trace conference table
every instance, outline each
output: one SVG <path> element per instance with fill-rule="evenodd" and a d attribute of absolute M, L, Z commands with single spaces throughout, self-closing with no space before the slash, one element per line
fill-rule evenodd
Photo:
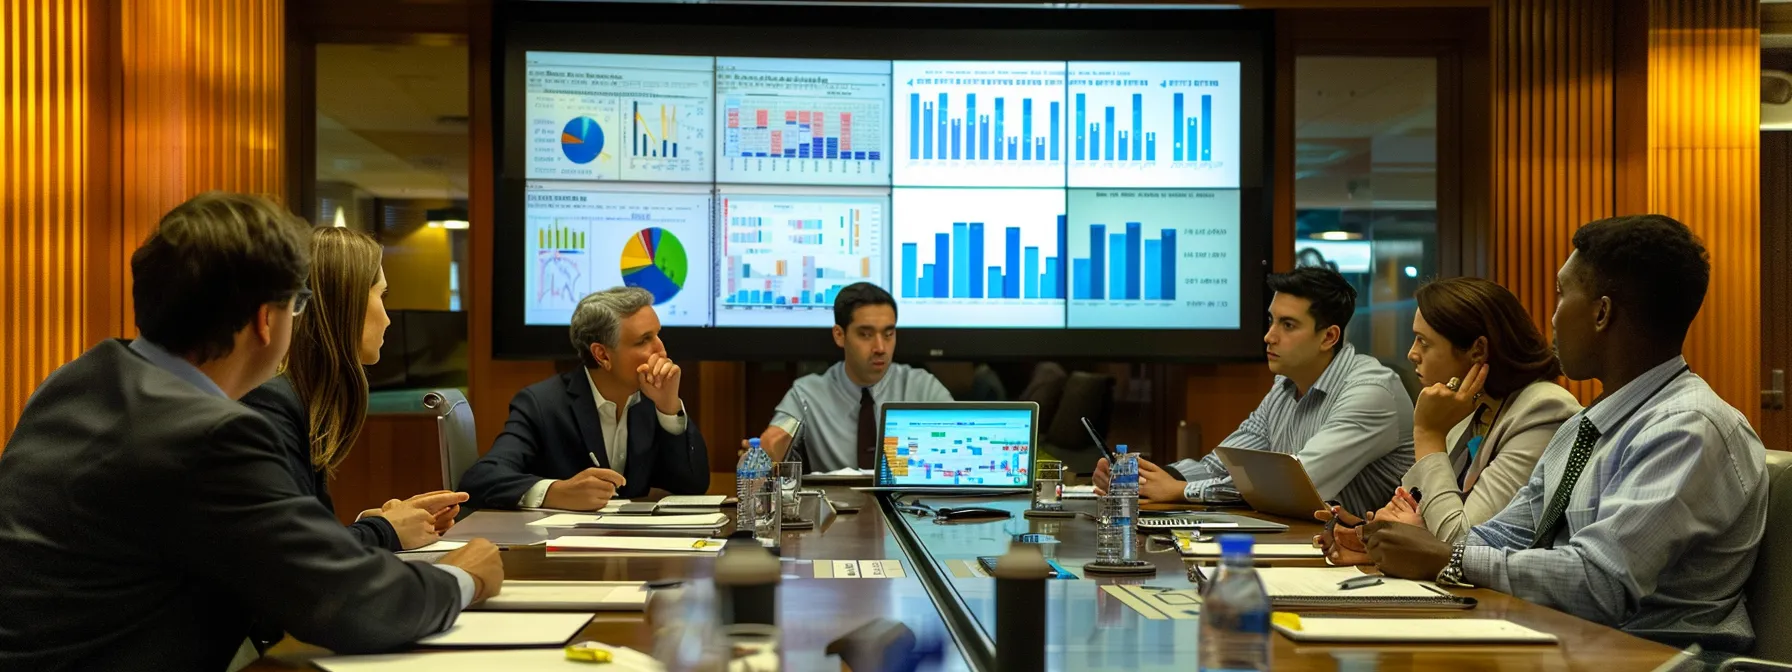
<path fill-rule="evenodd" d="M 1046 555 L 1081 577 L 1083 563 L 1094 559 L 1097 528 L 1090 515 L 1047 519 L 1022 517 L 1029 499 L 1021 495 L 977 499 L 907 496 L 903 503 L 994 506 L 1014 513 L 1007 519 L 941 523 L 930 517 L 899 512 L 872 495 L 832 485 L 820 488 L 831 501 L 861 504 L 858 512 L 833 514 L 816 498 L 804 512 L 816 522 L 812 530 L 786 530 L 782 538 L 782 579 L 776 597 L 784 670 L 840 669 L 840 659 L 825 652 L 830 642 L 878 618 L 900 621 L 921 637 L 944 641 L 941 670 L 991 670 L 995 649 L 994 580 L 973 574 L 976 557 L 1001 555 L 1018 535 L 1047 535 Z M 1501 618 L 1558 636 L 1557 645 L 1309 645 L 1273 635 L 1272 665 L 1279 670 L 1651 670 L 1679 654 L 1678 650 L 1484 588 L 1454 590 L 1479 600 L 1473 610 L 1401 611 L 1403 618 Z M 1101 588 L 1114 582 L 1190 589 L 1185 560 L 1177 551 L 1149 552 L 1141 546 L 1140 557 L 1156 566 L 1156 576 L 1047 581 L 1047 630 L 1042 635 L 1049 670 L 1196 670 L 1198 621 L 1147 618 Z M 508 548 L 502 553 L 507 579 L 668 581 L 707 575 L 713 556 L 628 557 L 548 554 L 538 542 L 564 534 L 604 534 L 594 530 L 527 526 L 548 512 L 481 511 L 463 519 L 446 538 L 485 537 Z M 591 640 L 652 651 L 652 632 L 644 612 L 601 612 L 574 641 Z M 898 560 L 902 571 L 897 578 L 816 578 L 816 568 L 847 560 Z M 249 670 L 301 670 L 320 650 L 288 640 Z M 1259 543 L 1308 543 L 1320 526 L 1315 522 L 1233 511 L 1290 526 L 1287 532 L 1255 535 Z M 1323 566 L 1323 560 L 1259 560 L 1266 566 Z M 1066 509 L 1093 513 L 1094 500 L 1070 500 Z"/>

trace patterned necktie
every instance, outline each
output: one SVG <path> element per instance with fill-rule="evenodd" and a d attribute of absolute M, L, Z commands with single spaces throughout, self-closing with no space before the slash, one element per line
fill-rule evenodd
<path fill-rule="evenodd" d="M 1553 542 L 1559 528 L 1564 522 L 1563 516 L 1576 483 L 1590 459 L 1594 446 L 1600 435 L 1596 427 L 1587 419 L 1583 417 L 1578 428 L 1576 438 L 1569 457 L 1565 473 L 1547 507 L 1530 548 L 1553 548 Z"/>
<path fill-rule="evenodd" d="M 875 419 L 876 412 L 875 403 L 868 387 L 862 388 L 861 401 L 858 418 L 857 440 L 855 445 L 859 469 L 875 469 L 876 434 Z"/>

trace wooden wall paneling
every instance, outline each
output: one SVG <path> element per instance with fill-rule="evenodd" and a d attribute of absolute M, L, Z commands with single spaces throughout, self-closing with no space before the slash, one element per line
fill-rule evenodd
<path fill-rule="evenodd" d="M 87 174 L 91 158 L 85 125 L 86 77 L 94 66 L 88 41 L 90 3 L 80 0 L 9 3 L 0 11 L 0 113 L 0 359 L 0 439 L 10 434 L 26 401 L 41 380 L 61 364 L 79 354 L 86 345 L 86 232 L 92 215 Z"/>
<path fill-rule="evenodd" d="M 494 240 L 495 154 L 492 63 L 494 46 L 490 29 L 492 14 L 491 0 L 471 0 L 469 25 L 482 27 L 469 33 L 470 112 L 469 211 L 469 257 L 473 285 L 463 294 L 469 313 L 469 403 L 473 406 L 481 453 L 487 451 L 502 429 L 508 414 L 509 399 L 520 389 L 557 373 L 552 362 L 495 360 L 492 356 L 492 328 L 494 304 L 492 257 Z"/>
<path fill-rule="evenodd" d="M 1760 134 L 1761 158 L 1761 263 L 1763 299 L 1761 305 L 1762 327 L 1761 332 L 1763 381 L 1767 380 L 1773 369 L 1792 370 L 1792 131 L 1767 131 Z M 1761 420 L 1757 426 L 1764 442 L 1771 449 L 1784 450 L 1792 448 L 1792 411 L 1763 409 Z"/>
<path fill-rule="evenodd" d="M 436 417 L 432 414 L 377 414 L 369 416 L 350 452 L 330 481 L 330 491 L 336 515 L 345 524 L 352 523 L 362 510 L 378 508 L 388 500 L 441 489 L 441 462 Z"/>
<path fill-rule="evenodd" d="M 1489 264 L 1492 278 L 1516 294 L 1547 338 L 1550 333 L 1556 271 L 1571 249 L 1571 235 L 1580 224 L 1615 214 L 1613 29 L 1615 18 L 1612 0 L 1502 0 L 1493 11 L 1493 182 Z M 1586 402 L 1599 393 L 1596 382 L 1569 382 L 1569 389 Z"/>
<path fill-rule="evenodd" d="M 1743 0 L 1706 0 L 1696 3 L 1650 0 L 1648 10 L 1648 210 L 1677 218 L 1701 236 L 1711 256 L 1712 274 L 1703 309 L 1692 327 L 1685 350 L 1689 361 L 1719 394 L 1758 425 L 1760 418 L 1760 251 L 1759 114 L 1760 4 Z"/>

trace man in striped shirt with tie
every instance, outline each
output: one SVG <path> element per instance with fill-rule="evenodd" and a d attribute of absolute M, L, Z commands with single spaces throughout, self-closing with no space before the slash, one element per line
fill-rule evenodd
<path fill-rule="evenodd" d="M 1359 515 L 1384 505 L 1414 461 L 1412 431 L 1413 402 L 1394 372 L 1371 357 L 1356 353 L 1343 338 L 1356 304 L 1356 290 L 1337 272 L 1319 267 L 1304 267 L 1268 279 L 1274 294 L 1269 311 L 1270 325 L 1264 337 L 1270 370 L 1278 375 L 1262 403 L 1221 446 L 1271 451 L 1297 455 L 1322 498 L 1339 502 L 1348 510 Z M 1228 470 L 1213 453 L 1203 459 L 1178 461 L 1166 469 L 1140 459 L 1141 499 L 1154 502 L 1226 502 L 1240 499 Z M 1097 463 L 1096 490 L 1105 491 L 1109 470 L 1105 460 Z"/>
<path fill-rule="evenodd" d="M 1441 542 L 1423 528 L 1390 521 L 1371 522 L 1363 531 L 1370 556 L 1389 575 L 1490 588 L 1680 648 L 1695 643 L 1720 651 L 1746 651 L 1755 639 L 1742 594 L 1765 529 L 1767 498 L 1764 446 L 1743 416 L 1690 370 L 1680 351 L 1705 294 L 1710 273 L 1703 246 L 1683 224 L 1662 215 L 1641 215 L 1595 221 L 1576 231 L 1573 251 L 1557 275 L 1558 304 L 1552 321 L 1558 356 L 1569 379 L 1598 379 L 1607 391 L 1558 430 L 1530 478 L 1504 510 L 1453 545 Z"/>

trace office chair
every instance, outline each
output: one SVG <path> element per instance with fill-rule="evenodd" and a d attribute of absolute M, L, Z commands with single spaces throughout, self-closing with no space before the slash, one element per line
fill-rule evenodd
<path fill-rule="evenodd" d="M 448 388 L 428 391 L 424 396 L 423 405 L 434 412 L 437 418 L 438 444 L 444 489 L 457 490 L 461 476 L 479 457 L 477 438 L 472 410 L 464 394 L 457 389 Z"/>
<path fill-rule="evenodd" d="M 1720 665 L 1719 672 L 1759 670 L 1792 670 L 1792 640 L 1785 638 L 1785 633 L 1792 632 L 1792 573 L 1785 568 L 1792 560 L 1792 531 L 1785 528 L 1792 523 L 1792 451 L 1767 450 L 1766 463 L 1769 497 L 1766 527 L 1749 582 L 1745 588 L 1746 606 L 1756 637 L 1754 648 L 1748 653 L 1753 658 L 1738 658 L 1727 660 Z"/>

